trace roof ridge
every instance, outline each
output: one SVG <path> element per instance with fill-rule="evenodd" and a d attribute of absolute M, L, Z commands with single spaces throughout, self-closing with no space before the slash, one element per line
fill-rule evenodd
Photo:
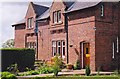
<path fill-rule="evenodd" d="M 37 5 L 43 7 L 49 8 L 50 7 L 39 4 L 34 3 L 32 4 Z"/>

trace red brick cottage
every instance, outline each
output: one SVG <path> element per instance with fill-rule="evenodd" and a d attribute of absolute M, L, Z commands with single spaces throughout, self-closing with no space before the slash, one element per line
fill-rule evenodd
<path fill-rule="evenodd" d="M 36 52 L 36 59 L 41 60 L 50 60 L 54 55 L 58 54 L 63 58 L 64 62 L 73 64 L 79 59 L 81 63 L 81 68 L 83 68 L 87 65 L 90 65 L 91 70 L 95 71 L 99 67 L 103 67 L 109 69 L 113 58 L 116 58 L 116 50 L 118 49 L 117 44 L 118 46 L 117 38 L 120 34 L 119 35 L 120 25 L 120 3 L 118 2 L 67 2 L 60 0 L 60 2 L 56 2 L 55 0 L 54 1 L 50 7 L 41 6 L 41 5 L 30 2 L 27 12 L 24 19 L 17 23 L 11 26 L 15 27 L 15 47 L 18 48 L 35 48 Z"/>

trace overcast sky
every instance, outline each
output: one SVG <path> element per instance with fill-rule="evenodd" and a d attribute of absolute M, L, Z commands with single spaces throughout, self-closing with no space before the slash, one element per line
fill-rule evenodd
<path fill-rule="evenodd" d="M 0 2 L 0 47 L 2 44 L 3 43 L 9 39 L 14 39 L 14 29 L 11 25 L 24 18 L 28 7 L 29 2 L 28 1 L 24 2 L 15 2 L 11 1 L 13 2 Z M 51 5 L 51 1 L 49 2 L 41 2 L 41 5 L 50 6 Z M 39 2 L 34 2 L 37 3 Z"/>

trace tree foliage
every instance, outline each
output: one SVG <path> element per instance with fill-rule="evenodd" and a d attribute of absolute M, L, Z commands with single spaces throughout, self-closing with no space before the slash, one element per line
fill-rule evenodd
<path fill-rule="evenodd" d="M 7 40 L 4 44 L 3 42 L 2 48 L 14 48 L 14 39 L 11 39 Z"/>

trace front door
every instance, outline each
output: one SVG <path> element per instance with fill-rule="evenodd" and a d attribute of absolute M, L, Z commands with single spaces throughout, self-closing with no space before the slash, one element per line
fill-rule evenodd
<path fill-rule="evenodd" d="M 81 50 L 82 50 L 81 52 L 82 56 L 81 54 L 82 58 L 81 56 L 82 60 L 82 68 L 85 68 L 85 66 L 90 65 L 90 48 L 89 43 L 87 43 L 83 42 L 81 45 Z"/>

